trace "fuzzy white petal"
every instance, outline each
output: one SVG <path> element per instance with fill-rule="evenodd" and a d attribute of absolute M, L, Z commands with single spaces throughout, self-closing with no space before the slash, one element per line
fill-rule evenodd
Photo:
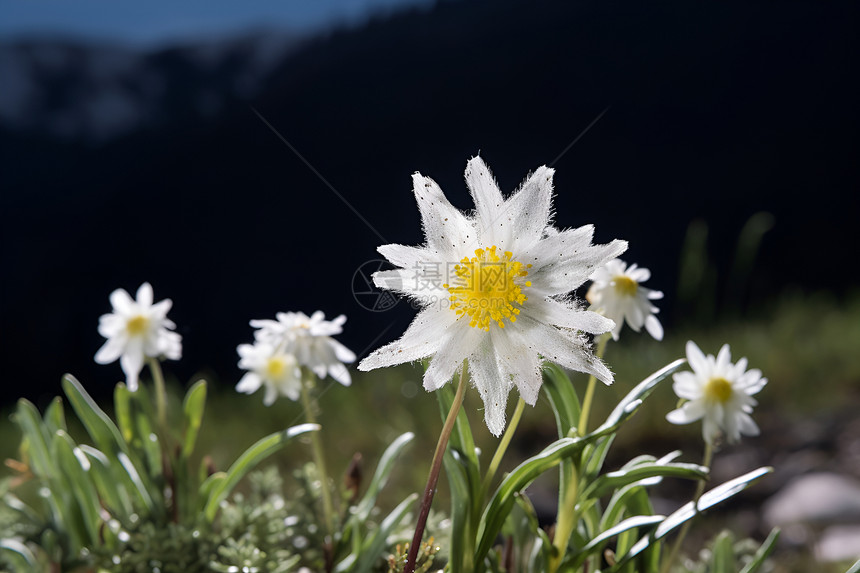
<path fill-rule="evenodd" d="M 456 320 L 454 313 L 438 306 L 432 306 L 424 309 L 418 314 L 400 339 L 378 349 L 361 361 L 358 366 L 359 370 L 365 371 L 420 360 L 438 351 L 445 339 L 449 336 L 448 329 Z"/>

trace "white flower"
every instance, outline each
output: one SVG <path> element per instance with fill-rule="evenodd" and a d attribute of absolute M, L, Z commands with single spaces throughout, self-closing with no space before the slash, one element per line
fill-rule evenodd
<path fill-rule="evenodd" d="M 182 355 L 181 335 L 168 329 L 175 329 L 175 324 L 166 317 L 172 305 L 172 301 L 168 298 L 153 305 L 153 289 L 149 283 L 143 283 L 138 290 L 134 301 L 124 289 L 114 290 L 109 297 L 114 311 L 100 317 L 98 330 L 107 340 L 95 356 L 95 362 L 102 364 L 108 364 L 119 358 L 121 366 L 126 376 L 129 389 L 133 391 L 137 389 L 139 375 L 146 357 L 153 358 L 163 357 L 177 361 Z"/>
<path fill-rule="evenodd" d="M 237 391 L 249 394 L 257 391 L 261 385 L 265 385 L 266 391 L 264 398 L 264 404 L 269 407 L 280 394 L 297 401 L 301 392 L 301 372 L 298 362 L 294 356 L 267 343 L 258 341 L 254 345 L 246 344 L 238 346 L 237 350 L 241 358 L 238 367 L 248 370 L 236 387 Z"/>
<path fill-rule="evenodd" d="M 468 162 L 465 177 L 477 210 L 467 215 L 452 206 L 433 179 L 413 174 L 414 191 L 421 214 L 426 245 L 415 247 L 392 244 L 379 247 L 378 251 L 399 268 L 373 274 L 376 286 L 406 294 L 424 307 L 400 339 L 379 349 L 358 364 L 362 371 L 433 357 L 424 377 L 424 387 L 430 392 L 445 385 L 468 359 L 470 377 L 484 401 L 486 424 L 495 436 L 504 430 L 506 398 L 514 385 L 527 403 L 535 405 L 542 381 L 541 360 L 553 361 L 565 367 L 592 374 L 609 384 L 613 375 L 600 360 L 594 357 L 584 333 L 602 333 L 614 328 L 614 321 L 582 309 L 566 294 L 584 283 L 594 269 L 627 249 L 624 240 L 594 247 L 591 243 L 593 228 L 589 226 L 556 232 L 549 225 L 552 212 L 552 169 L 543 166 L 530 175 L 513 195 L 505 200 L 487 167 L 478 156 Z"/>
<path fill-rule="evenodd" d="M 668 421 L 675 424 L 687 424 L 703 418 L 703 438 L 712 445 L 722 430 L 730 443 L 738 442 L 741 434 L 752 436 L 760 434 L 758 427 L 749 415 L 757 403 L 752 396 L 760 391 L 768 382 L 759 369 L 746 370 L 747 358 L 742 358 L 732 365 L 729 344 L 723 345 L 715 359 L 713 355 L 705 356 L 693 341 L 688 341 L 686 347 L 687 359 L 694 372 L 674 373 L 673 391 L 681 398 L 689 401 L 667 415 Z"/>
<path fill-rule="evenodd" d="M 356 358 L 355 354 L 330 336 L 342 333 L 342 326 L 347 320 L 343 314 L 330 321 L 325 321 L 323 311 L 316 311 L 309 317 L 301 312 L 276 313 L 277 320 L 251 320 L 251 326 L 260 329 L 255 332 L 255 339 L 293 355 L 300 366 L 309 367 L 320 379 L 329 376 L 346 386 L 351 385 L 351 377 L 344 363 L 353 363 Z"/>
<path fill-rule="evenodd" d="M 595 271 L 591 277 L 593 283 L 589 289 L 586 298 L 594 310 L 615 321 L 616 325 L 612 332 L 613 339 L 617 341 L 623 325 L 625 321 L 634 331 L 639 332 L 644 325 L 649 334 L 658 341 L 663 339 L 663 327 L 654 315 L 660 311 L 649 301 L 663 298 L 662 292 L 642 287 L 641 284 L 650 278 L 650 271 L 633 264 L 628 269 L 625 263 L 619 259 L 613 259 Z"/>

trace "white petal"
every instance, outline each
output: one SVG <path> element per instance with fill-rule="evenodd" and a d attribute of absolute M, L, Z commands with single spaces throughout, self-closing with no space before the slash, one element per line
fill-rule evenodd
<path fill-rule="evenodd" d="M 709 366 L 705 356 L 696 344 L 691 340 L 686 343 L 686 354 L 688 362 L 694 371 L 700 376 L 707 375 L 709 370 Z"/>
<path fill-rule="evenodd" d="M 755 436 L 759 435 L 760 431 L 757 425 L 754 421 L 748 414 L 742 412 L 737 414 L 738 424 L 742 435 Z"/>
<path fill-rule="evenodd" d="M 541 239 L 543 233 L 549 222 L 551 215 L 553 185 L 552 181 L 554 170 L 543 165 L 527 178 L 516 192 L 504 205 L 504 219 L 512 219 L 510 224 L 513 240 L 506 249 L 517 252 L 529 247 Z"/>
<path fill-rule="evenodd" d="M 633 268 L 637 265 L 633 265 L 628 271 L 627 274 L 630 278 L 638 283 L 646 282 L 650 278 L 651 274 L 647 268 Z"/>
<path fill-rule="evenodd" d="M 721 348 L 717 356 L 716 361 L 716 371 L 722 373 L 728 373 L 728 371 L 731 367 L 730 363 L 731 359 L 730 349 L 728 344 L 724 344 Z"/>
<path fill-rule="evenodd" d="M 438 351 L 442 344 L 451 334 L 447 331 L 454 323 L 456 319 L 455 313 L 446 308 L 441 308 L 437 305 L 424 309 L 418 314 L 400 339 L 378 349 L 360 362 L 357 369 L 364 371 L 415 361 L 426 357 Z"/>
<path fill-rule="evenodd" d="M 345 386 L 351 386 L 351 377 L 348 370 L 344 364 L 339 362 L 328 365 L 328 374 L 334 379 Z"/>
<path fill-rule="evenodd" d="M 661 299 L 665 296 L 662 291 L 647 289 L 640 287 L 640 288 L 649 300 L 657 300 Z"/>
<path fill-rule="evenodd" d="M 538 353 L 527 350 L 527 344 L 515 328 L 492 328 L 490 332 L 494 350 L 505 379 L 511 381 L 518 388 L 520 395 L 527 404 L 535 406 L 542 383 L 541 362 Z"/>
<path fill-rule="evenodd" d="M 547 298 L 536 298 L 525 303 L 523 312 L 542 322 L 547 322 L 556 326 L 578 330 L 594 334 L 600 334 L 610 331 L 616 326 L 613 320 L 592 311 L 580 310 L 571 304 Z"/>
<path fill-rule="evenodd" d="M 95 362 L 102 364 L 108 364 L 118 359 L 122 354 L 125 349 L 125 337 L 116 336 L 108 339 L 95 355 Z"/>
<path fill-rule="evenodd" d="M 536 351 L 545 359 L 570 369 L 591 374 L 606 384 L 611 384 L 613 380 L 613 375 L 601 360 L 594 356 L 584 338 L 569 330 L 563 330 L 525 318 L 519 320 L 530 330 L 526 336 L 531 346 L 531 350 Z"/>
<path fill-rule="evenodd" d="M 162 321 L 170 323 L 172 327 L 175 327 L 172 322 L 166 319 L 166 315 L 172 307 L 172 299 L 164 299 L 150 308 L 150 317 L 156 320 Z"/>
<path fill-rule="evenodd" d="M 673 390 L 678 397 L 689 400 L 694 400 L 699 399 L 702 395 L 702 389 L 700 381 L 693 372 L 686 371 L 673 374 Z"/>
<path fill-rule="evenodd" d="M 583 250 L 591 246 L 594 230 L 593 225 L 585 225 L 578 228 L 563 231 L 548 237 L 524 251 L 520 256 L 523 264 L 532 264 L 536 269 L 563 259 L 572 252 Z"/>
<path fill-rule="evenodd" d="M 491 433 L 496 436 L 502 435 L 505 425 L 505 409 L 507 398 L 511 388 L 511 383 L 503 379 L 493 355 L 489 337 L 485 337 L 484 342 L 469 360 L 469 372 L 473 383 L 478 390 L 483 402 L 485 411 L 485 421 Z"/>
<path fill-rule="evenodd" d="M 659 320 L 652 314 L 648 316 L 645 320 L 645 327 L 648 333 L 655 339 L 659 341 L 663 340 L 664 331 L 662 326 Z"/>
<path fill-rule="evenodd" d="M 552 262 L 544 256 L 546 252 L 537 252 L 532 258 L 538 260 L 534 265 L 536 270 L 530 277 L 534 285 L 550 294 L 566 293 L 577 288 L 586 281 L 596 268 L 602 265 L 608 260 L 625 251 L 628 244 L 624 241 L 616 240 L 606 245 L 589 246 L 582 249 L 560 252 L 556 261 Z M 530 258 L 524 257 L 522 262 L 531 262 Z M 551 239 L 548 239 L 537 244 L 541 245 Z M 544 266 L 538 266 L 542 261 Z M 565 235 L 562 233 L 557 236 Z"/>
<path fill-rule="evenodd" d="M 131 343 L 127 348 L 120 358 L 120 364 L 126 376 L 127 385 L 130 391 L 136 391 L 138 386 L 138 378 L 143 366 L 144 358 L 142 345 Z"/>
<path fill-rule="evenodd" d="M 477 237 L 472 223 L 458 210 L 451 205 L 436 182 L 415 172 L 413 176 L 413 189 L 422 219 L 422 224 L 427 243 L 427 249 L 438 250 L 440 254 L 440 261 L 459 260 L 455 253 L 460 252 L 470 252 L 477 247 Z"/>
<path fill-rule="evenodd" d="M 385 257 L 388 261 L 397 266 L 406 269 L 414 269 L 424 262 L 431 261 L 439 261 L 440 259 L 438 252 L 434 255 L 434 251 L 425 247 L 416 247 L 397 244 L 381 245 L 376 250 Z"/>
<path fill-rule="evenodd" d="M 474 201 L 478 226 L 481 233 L 480 240 L 484 246 L 499 245 L 497 234 L 504 237 L 503 231 L 509 234 L 510 223 L 504 216 L 503 207 L 504 201 L 498 186 L 489 169 L 480 157 L 474 157 L 467 164 L 465 172 L 465 180 Z"/>
<path fill-rule="evenodd" d="M 666 417 L 669 422 L 677 425 L 681 425 L 691 423 L 700 419 L 705 415 L 705 407 L 701 401 L 686 402 L 682 407 L 668 413 Z"/>
<path fill-rule="evenodd" d="M 140 305 L 142 309 L 148 309 L 152 305 L 153 299 L 153 291 L 152 287 L 148 282 L 144 282 L 139 288 L 136 294 L 136 298 L 138 305 Z"/>
<path fill-rule="evenodd" d="M 450 381 L 456 372 L 458 372 L 464 360 L 471 355 L 484 338 L 488 338 L 485 332 L 471 327 L 465 323 L 460 325 L 455 325 L 451 330 L 451 335 L 435 354 L 432 359 L 423 379 L 424 388 L 429 391 L 437 390 Z"/>
<path fill-rule="evenodd" d="M 341 362 L 347 363 L 351 363 L 355 361 L 356 355 L 346 347 L 337 341 L 329 338 L 326 342 L 327 342 L 333 350 L 337 359 Z"/>
<path fill-rule="evenodd" d="M 263 402 L 265 406 L 270 406 L 276 401 L 278 394 L 277 389 L 271 384 L 266 384 L 265 389 L 265 393 L 264 397 Z"/>
<path fill-rule="evenodd" d="M 258 390 L 262 383 L 261 379 L 255 372 L 247 372 L 240 380 L 235 389 L 239 392 L 250 394 Z"/>
<path fill-rule="evenodd" d="M 127 315 L 133 314 L 136 310 L 136 304 L 125 290 L 120 288 L 115 290 L 110 294 L 109 298 L 114 311 L 120 314 Z"/>

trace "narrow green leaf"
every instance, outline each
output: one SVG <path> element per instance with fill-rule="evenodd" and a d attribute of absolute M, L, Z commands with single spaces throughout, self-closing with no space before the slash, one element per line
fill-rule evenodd
<path fill-rule="evenodd" d="M 701 512 L 728 499 L 747 488 L 754 482 L 774 470 L 769 467 L 762 467 L 724 483 L 712 489 L 701 496 L 696 510 L 693 501 L 687 503 L 666 518 L 651 535 L 642 538 L 624 555 L 620 557 L 617 565 L 608 571 L 617 571 L 632 558 L 651 546 L 653 542 L 663 538 L 678 527 Z"/>
<path fill-rule="evenodd" d="M 181 455 L 185 460 L 191 455 L 194 449 L 201 424 L 205 407 L 205 403 L 207 392 L 207 385 L 205 380 L 199 380 L 187 391 L 183 404 L 184 418 L 185 422 L 183 443 Z"/>
<path fill-rule="evenodd" d="M 55 397 L 51 402 L 46 411 L 44 418 L 45 423 L 49 432 L 52 434 L 58 430 L 68 431 L 67 430 L 62 400 L 60 397 Z"/>
<path fill-rule="evenodd" d="M 848 570 L 846 573 L 860 573 L 860 560 L 859 560 L 853 564 Z"/>
<path fill-rule="evenodd" d="M 780 528 L 773 528 L 768 536 L 756 552 L 752 560 L 739 573 L 756 573 L 764 564 L 766 560 L 774 550 L 780 534 Z M 856 573 L 860 572 L 860 561 L 858 561 L 848 573 Z"/>
<path fill-rule="evenodd" d="M 418 498 L 418 493 L 412 493 L 384 518 L 378 529 L 363 543 L 361 552 L 356 561 L 355 566 L 351 569 L 356 573 L 368 573 L 373 570 L 383 551 L 388 537 L 392 532 L 402 521 L 407 513 L 411 510 Z"/>
<path fill-rule="evenodd" d="M 730 532 L 726 531 L 722 531 L 717 537 L 714 543 L 711 566 L 712 573 L 736 573 L 735 569 L 734 546 L 734 539 Z"/>
<path fill-rule="evenodd" d="M 556 421 L 559 438 L 566 437 L 569 431 L 577 426 L 580 415 L 580 403 L 574 387 L 564 370 L 554 363 L 546 362 L 543 366 L 543 387 L 554 414 Z"/>
<path fill-rule="evenodd" d="M 204 512 L 208 521 L 213 521 L 220 504 L 244 476 L 263 460 L 283 447 L 290 441 L 296 437 L 311 431 L 318 431 L 321 427 L 317 424 L 302 424 L 270 435 L 261 439 L 244 452 L 231 466 L 226 473 L 225 479 L 214 484 L 208 498 Z"/>
<path fill-rule="evenodd" d="M 123 438 L 126 442 L 131 443 L 134 436 L 134 428 L 131 410 L 131 393 L 124 383 L 120 382 L 115 386 L 114 393 L 114 405 L 117 424 Z"/>
<path fill-rule="evenodd" d="M 125 480 L 117 479 L 116 474 L 111 469 L 111 463 L 105 455 L 97 449 L 87 445 L 81 445 L 80 449 L 86 455 L 90 465 L 89 473 L 92 478 L 101 499 L 110 513 L 126 525 L 135 508 L 128 491 L 122 484 L 126 482 L 130 483 L 130 479 L 126 476 Z M 119 468 L 120 473 L 125 474 L 124 470 Z M 139 499 L 142 506 L 143 500 Z"/>
<path fill-rule="evenodd" d="M 658 462 L 642 464 L 627 470 L 620 470 L 604 474 L 590 483 L 582 493 L 581 499 L 598 498 L 607 495 L 610 491 L 640 480 L 655 477 L 673 477 L 696 480 L 708 478 L 708 467 L 687 463 L 674 463 L 662 464 Z"/>
<path fill-rule="evenodd" d="M 8 561 L 12 562 L 18 571 L 37 571 L 41 568 L 36 557 L 26 545 L 17 540 L 9 538 L 0 539 L 0 549 L 5 555 Z"/>
<path fill-rule="evenodd" d="M 451 498 L 451 507 L 450 511 L 451 529 L 450 540 L 448 549 L 449 555 L 449 573 L 459 573 L 471 570 L 472 549 L 474 540 L 471 536 L 471 521 L 476 518 L 471 512 L 472 504 L 467 466 L 468 462 L 457 450 L 448 448 L 443 458 L 443 464 L 449 485 Z"/>
<path fill-rule="evenodd" d="M 633 529 L 654 526 L 664 520 L 666 516 L 660 515 L 638 515 L 626 519 L 617 525 L 603 532 L 591 539 L 588 543 L 572 553 L 574 567 L 579 567 L 586 558 L 608 540 L 626 531 Z"/>
<path fill-rule="evenodd" d="M 52 454 L 62 469 L 66 479 L 67 484 L 71 486 L 73 502 L 80 508 L 86 530 L 89 535 L 88 544 L 96 542 L 99 538 L 99 528 L 102 523 L 100 516 L 100 505 L 97 492 L 93 482 L 89 479 L 88 472 L 91 464 L 84 453 L 77 446 L 68 434 L 62 430 L 57 430 L 52 445 Z"/>
<path fill-rule="evenodd" d="M 49 436 L 38 411 L 34 405 L 24 398 L 18 400 L 15 420 L 21 428 L 23 437 L 27 444 L 31 463 L 35 474 L 40 477 L 47 478 L 55 474 L 56 469 L 50 455 L 49 446 Z"/>
<path fill-rule="evenodd" d="M 391 472 L 397 459 L 404 449 L 414 438 L 414 434 L 410 432 L 406 432 L 397 438 L 385 451 L 380 459 L 373 477 L 366 492 L 357 506 L 354 515 L 361 522 L 367 521 L 374 507 L 379 493 L 388 481 Z"/>

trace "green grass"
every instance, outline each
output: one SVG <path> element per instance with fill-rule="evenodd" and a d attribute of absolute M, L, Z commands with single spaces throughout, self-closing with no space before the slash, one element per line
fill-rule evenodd
<path fill-rule="evenodd" d="M 692 338 L 706 353 L 716 353 L 722 343 L 730 343 L 734 360 L 746 355 L 751 367 L 760 368 L 770 381 L 759 396 L 758 416 L 777 415 L 791 420 L 860 402 L 860 351 L 860 295 L 840 300 L 825 294 L 784 296 L 750 320 L 728 319 L 709 326 L 696 325 L 670 330 L 662 343 L 624 329 L 620 343 L 609 343 L 605 359 L 617 376 L 613 387 L 598 387 L 590 427 L 594 427 L 630 388 L 652 372 L 684 354 L 685 341 Z M 390 509 L 411 492 L 422 490 L 442 421 L 435 396 L 422 390 L 420 366 L 405 366 L 367 373 L 354 372 L 354 383 L 349 389 L 327 380 L 322 385 L 320 422 L 330 473 L 340 478 L 356 452 L 363 455 L 365 476 L 369 476 L 385 446 L 403 432 L 412 431 L 417 436 L 394 473 L 382 506 Z M 198 452 L 210 452 L 215 468 L 224 469 L 236 456 L 261 436 L 304 421 L 300 405 L 283 399 L 267 409 L 259 395 L 246 396 L 235 393 L 225 382 L 211 391 L 198 445 Z M 700 426 L 679 427 L 668 424 L 663 417 L 677 402 L 669 383 L 664 383 L 633 420 L 626 424 L 615 443 L 618 451 L 662 454 L 679 447 L 692 462 L 701 450 Z M 534 409 L 526 408 L 518 435 L 503 465 L 503 470 L 543 448 L 556 432 L 548 405 L 540 402 Z M 489 460 L 497 442 L 484 426 L 480 399 L 474 390 L 468 391 L 465 404 L 483 460 Z M 9 408 L 0 420 L 0 458 L 15 457 L 20 432 L 9 420 Z M 311 458 L 309 445 L 296 442 L 277 456 L 276 463 L 286 472 Z M 447 483 L 442 479 L 436 508 L 445 509 Z M 584 393 L 585 376 L 573 376 L 580 394 Z M 509 414 L 517 398 L 513 393 L 509 401 Z M 781 571 L 799 570 L 785 564 Z M 3 467 L 0 476 L 11 473 Z"/>

